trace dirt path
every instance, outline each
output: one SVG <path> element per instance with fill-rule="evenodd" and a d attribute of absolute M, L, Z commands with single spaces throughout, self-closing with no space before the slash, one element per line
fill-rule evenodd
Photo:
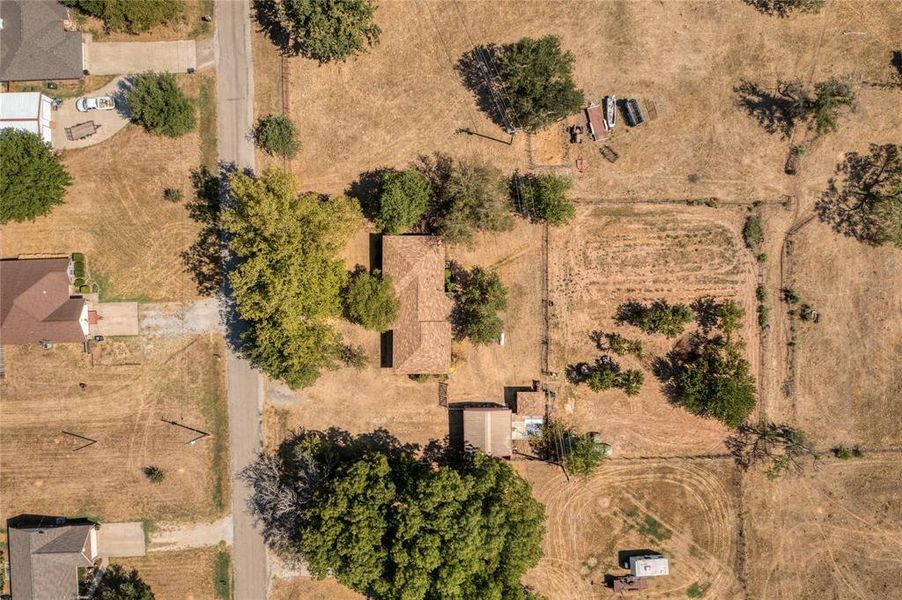
<path fill-rule="evenodd" d="M 186 525 L 164 525 L 150 534 L 147 550 L 151 552 L 160 551 L 172 551 L 203 547 L 214 546 L 223 541 L 231 546 L 233 537 L 232 518 L 230 514 L 212 523 Z"/>
<path fill-rule="evenodd" d="M 193 335 L 208 333 L 222 333 L 224 329 L 222 323 L 219 304 L 216 298 L 200 300 L 192 303 L 171 303 L 141 304 L 139 308 L 140 330 L 142 335 L 159 336 L 170 336 Z"/>

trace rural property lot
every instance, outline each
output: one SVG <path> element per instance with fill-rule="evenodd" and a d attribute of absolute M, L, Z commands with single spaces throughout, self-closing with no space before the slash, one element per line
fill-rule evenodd
<path fill-rule="evenodd" d="M 129 569 L 133 568 L 137 570 L 144 581 L 150 586 L 156 597 L 162 600 L 211 600 L 217 598 L 214 583 L 214 563 L 218 550 L 213 547 L 185 551 L 148 553 L 145 557 L 124 559 L 115 561 Z"/>
<path fill-rule="evenodd" d="M 802 477 L 773 482 L 761 477 L 749 481 L 744 502 L 747 518 L 746 536 L 750 554 L 749 589 L 751 597 L 779 600 L 817 600 L 825 598 L 889 598 L 898 596 L 899 551 L 902 544 L 902 506 L 898 501 L 900 463 L 898 455 L 880 455 L 848 462 L 832 461 Z"/>
<path fill-rule="evenodd" d="M 3 417 L 0 423 L 0 462 L 2 469 L 3 520 L 21 513 L 74 516 L 87 515 L 106 521 L 136 520 L 187 521 L 220 517 L 228 501 L 227 457 L 228 450 L 222 365 L 215 355 L 223 356 L 223 341 L 211 335 L 179 338 L 131 338 L 109 339 L 97 347 L 92 358 L 75 345 L 58 345 L 49 351 L 33 346 L 6 347 L 7 376 L 0 388 L 3 400 Z M 192 445 L 185 444 L 197 434 L 162 422 L 161 418 L 183 423 L 214 435 Z M 141 470 L 151 464 L 163 470 L 166 479 L 160 484 L 150 483 Z M 76 451 L 87 442 L 63 432 L 71 432 L 98 442 Z"/>
<path fill-rule="evenodd" d="M 521 470 L 533 486 L 533 494 L 546 505 L 547 530 L 543 544 L 543 557 L 538 567 L 527 573 L 523 582 L 550 598 L 580 600 L 615 597 L 611 590 L 603 585 L 606 575 L 620 575 L 626 572 L 618 566 L 618 551 L 648 549 L 662 552 L 670 558 L 670 576 L 655 579 L 643 597 L 665 598 L 685 597 L 691 585 L 706 591 L 706 598 L 741 598 L 741 587 L 736 575 L 738 517 L 736 488 L 737 470 L 731 461 L 691 460 L 619 461 L 607 464 L 588 479 L 567 481 L 559 468 L 540 463 L 526 463 Z"/>

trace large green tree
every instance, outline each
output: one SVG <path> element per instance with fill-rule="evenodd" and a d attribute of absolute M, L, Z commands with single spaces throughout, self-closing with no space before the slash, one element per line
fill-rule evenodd
<path fill-rule="evenodd" d="M 347 317 L 352 321 L 361 325 L 366 328 L 382 332 L 388 330 L 397 318 L 399 306 L 391 278 L 378 271 L 369 274 L 365 269 L 360 268 L 352 274 L 345 291 L 345 302 Z"/>
<path fill-rule="evenodd" d="M 62 0 L 63 4 L 73 7 L 86 14 L 103 20 L 107 30 L 137 34 L 148 30 L 159 25 L 176 22 L 184 18 L 185 6 L 183 0 Z"/>
<path fill-rule="evenodd" d="M 229 234 L 228 249 L 238 258 L 238 265 L 228 274 L 238 315 L 249 325 L 242 338 L 242 352 L 254 363 L 271 376 L 284 381 L 293 388 L 311 385 L 324 369 L 333 367 L 342 354 L 341 337 L 327 321 L 342 313 L 341 291 L 347 279 L 343 261 L 336 255 L 360 224 L 359 205 L 344 197 L 328 199 L 313 193 L 297 196 L 294 178 L 279 170 L 267 170 L 258 179 L 240 172 L 228 179 L 234 201 L 222 214 L 222 224 Z"/>
<path fill-rule="evenodd" d="M 713 417 L 732 427 L 739 427 L 751 413 L 755 405 L 756 385 L 749 372 L 749 363 L 742 355 L 742 347 L 739 342 L 728 340 L 720 335 L 709 338 L 699 337 L 692 341 L 688 348 L 674 350 L 669 356 L 670 387 L 674 401 L 695 414 Z"/>
<path fill-rule="evenodd" d="M 433 156 L 422 156 L 417 168 L 429 181 L 434 196 L 428 219 L 430 228 L 433 232 L 443 236 L 449 244 L 472 244 L 478 231 L 507 231 L 514 225 L 503 179 L 499 170 L 481 161 L 455 161 L 448 155 L 437 153 Z"/>
<path fill-rule="evenodd" d="M 497 61 L 498 93 L 503 113 L 509 115 L 510 126 L 533 132 L 551 123 L 578 111 L 584 103 L 583 92 L 576 87 L 572 76 L 573 54 L 561 49 L 560 39 L 555 36 L 546 36 L 538 39 L 526 37 L 503 48 Z"/>
<path fill-rule="evenodd" d="M 37 134 L 11 129 L 2 129 L 0 133 L 0 225 L 12 221 L 26 221 L 49 214 L 54 206 L 62 204 L 66 189 L 71 183 L 71 179 L 60 158 L 53 153 Z"/>
<path fill-rule="evenodd" d="M 372 0 L 257 0 L 257 18 L 284 52 L 309 58 L 324 63 L 347 58 L 377 44 L 381 31 L 373 19 L 377 6 Z"/>
<path fill-rule="evenodd" d="M 259 119 L 254 127 L 254 140 L 256 145 L 267 153 L 285 158 L 293 158 L 300 149 L 297 130 L 293 122 L 287 116 L 271 114 Z"/>
<path fill-rule="evenodd" d="M 525 599 L 527 595 L 518 581 L 525 571 L 539 562 L 545 510 L 531 495 L 529 485 L 516 474 L 508 463 L 475 451 L 453 460 L 419 454 L 382 431 L 355 437 L 334 430 L 324 434 L 303 433 L 285 442 L 277 453 L 264 455 L 245 472 L 253 491 L 252 508 L 264 525 L 264 534 L 271 547 L 289 559 L 302 559 L 316 578 L 332 576 L 345 585 L 369 597 L 410 599 L 443 598 Z"/>
<path fill-rule="evenodd" d="M 680 335 L 688 323 L 692 321 L 694 313 L 690 307 L 682 304 L 671 304 L 662 299 L 647 305 L 634 301 L 626 302 L 619 307 L 616 317 L 618 321 L 627 323 L 636 327 L 649 334 L 660 333 L 670 338 Z"/>
<path fill-rule="evenodd" d="M 872 245 L 889 244 L 902 249 L 902 146 L 894 144 L 877 145 L 872 144 L 867 154 L 847 153 L 845 159 L 837 168 L 837 177 L 831 180 L 827 191 L 818 202 L 816 206 L 821 219 L 832 224 L 837 231 Z"/>
<path fill-rule="evenodd" d="M 498 313 L 504 311 L 507 306 L 507 291 L 498 274 L 493 271 L 488 271 L 480 267 L 474 267 L 471 271 L 458 274 L 458 280 L 453 311 L 451 319 L 458 339 L 466 338 L 475 344 L 482 345 L 497 342 L 503 330 L 504 322 Z"/>
<path fill-rule="evenodd" d="M 149 585 L 142 580 L 135 569 L 128 571 L 119 564 L 112 564 L 103 571 L 102 577 L 92 597 L 97 600 L 154 600 L 155 596 Z"/>
<path fill-rule="evenodd" d="M 133 77 L 131 85 L 125 95 L 125 99 L 132 116 L 132 120 L 141 125 L 150 133 L 172 137 L 178 137 L 191 131 L 196 127 L 195 105 L 181 90 L 174 75 L 170 73 L 161 73 L 147 72 Z"/>
<path fill-rule="evenodd" d="M 432 191 L 428 179 L 414 168 L 401 171 L 388 170 L 381 174 L 380 187 L 378 198 L 378 212 L 376 218 L 376 224 L 383 233 L 393 235 L 404 233 L 419 223 L 427 210 L 432 195 Z"/>
<path fill-rule="evenodd" d="M 603 443 L 596 442 L 591 434 L 579 434 L 572 427 L 557 419 L 552 419 L 547 421 L 530 441 L 532 449 L 541 459 L 557 463 L 561 462 L 570 473 L 579 476 L 588 476 L 595 472 L 607 455 L 608 446 Z"/>

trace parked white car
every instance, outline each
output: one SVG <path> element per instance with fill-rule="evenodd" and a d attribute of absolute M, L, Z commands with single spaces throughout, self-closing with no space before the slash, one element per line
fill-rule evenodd
<path fill-rule="evenodd" d="M 109 96 L 105 96 L 101 97 L 85 97 L 77 99 L 75 105 L 77 110 L 81 112 L 86 112 L 98 110 L 112 110 L 116 107 L 114 99 Z"/>

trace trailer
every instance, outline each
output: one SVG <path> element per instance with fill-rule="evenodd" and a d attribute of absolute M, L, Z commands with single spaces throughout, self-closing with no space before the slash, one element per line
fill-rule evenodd
<path fill-rule="evenodd" d="M 631 127 L 637 126 L 645 122 L 639 103 L 636 99 L 628 99 L 624 106 L 624 111 L 627 124 Z"/>
<path fill-rule="evenodd" d="M 592 103 L 585 109 L 588 125 L 588 129 L 590 134 L 595 141 L 608 139 L 607 138 L 604 122 L 604 118 L 601 106 Z"/>
<path fill-rule="evenodd" d="M 626 591 L 637 591 L 646 590 L 648 587 L 648 581 L 642 578 L 629 575 L 626 576 L 614 577 L 612 581 L 613 592 L 618 593 Z"/>

